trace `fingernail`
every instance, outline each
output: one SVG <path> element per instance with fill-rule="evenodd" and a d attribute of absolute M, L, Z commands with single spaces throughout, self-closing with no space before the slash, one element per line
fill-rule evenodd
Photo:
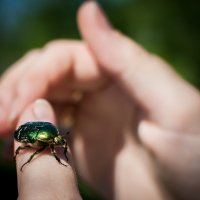
<path fill-rule="evenodd" d="M 49 119 L 50 111 L 50 107 L 47 101 L 43 99 L 39 99 L 35 101 L 35 104 L 33 110 L 35 116 L 37 120 L 47 120 Z"/>
<path fill-rule="evenodd" d="M 92 1 L 94 8 L 96 19 L 97 22 L 99 26 L 105 30 L 111 30 L 112 28 L 112 26 L 110 22 L 106 16 L 103 10 L 100 6 L 96 1 Z"/>

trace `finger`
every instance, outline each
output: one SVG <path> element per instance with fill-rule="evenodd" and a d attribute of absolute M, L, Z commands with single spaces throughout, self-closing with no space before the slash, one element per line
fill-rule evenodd
<path fill-rule="evenodd" d="M 75 174 L 71 166 L 71 158 L 66 167 L 58 163 L 52 155 L 50 155 L 49 150 L 41 153 L 32 160 L 31 162 L 24 166 L 23 171 L 20 171 L 21 167 L 30 157 L 34 151 L 26 149 L 19 153 L 17 157 L 17 164 L 18 190 L 19 198 L 20 200 L 27 199 L 25 200 L 34 199 L 42 200 L 47 199 L 81 199 L 77 187 L 76 179 Z M 38 100 L 29 106 L 24 112 L 21 116 L 18 125 L 20 125 L 28 121 L 48 121 L 55 124 L 55 118 L 54 113 L 50 105 L 47 101 L 43 100 Z M 22 144 L 15 141 L 15 150 Z M 67 161 L 62 159 L 63 163 Z"/>
<path fill-rule="evenodd" d="M 9 128 L 9 121 L 7 120 L 10 112 L 11 106 L 13 103 L 13 101 L 16 97 L 16 89 L 18 84 L 24 75 L 25 72 L 27 67 L 32 64 L 38 55 L 39 54 L 39 50 L 32 50 L 32 51 L 28 53 L 21 59 L 7 70 L 6 71 L 1 77 L 0 82 L 0 109 L 1 113 L 0 124 L 0 135 L 5 135 L 7 131 Z"/>
<path fill-rule="evenodd" d="M 147 52 L 141 47 L 133 41 L 114 30 L 106 18 L 102 11 L 95 2 L 86 2 L 80 9 L 78 15 L 78 23 L 83 37 L 91 49 L 100 66 L 112 76 L 115 81 L 135 100 L 146 110 L 151 121 L 159 122 L 163 126 L 168 127 L 166 128 L 180 129 L 182 124 L 186 126 L 193 124 L 192 119 L 199 115 L 200 109 L 199 92 L 196 90 L 182 79 L 164 62 L 159 58 Z M 194 129 L 197 129 L 196 125 Z"/>
<path fill-rule="evenodd" d="M 9 107 L 11 111 L 7 118 L 7 114 L 4 118 L 4 121 L 8 121 L 12 127 L 16 125 L 16 119 L 26 106 L 38 98 L 47 98 L 53 101 L 62 102 L 74 92 L 74 90 L 84 90 L 89 91 L 99 87 L 103 83 L 105 78 L 97 66 L 94 59 L 93 59 L 89 50 L 84 43 L 80 42 L 72 41 L 66 41 L 62 40 L 52 42 L 47 45 L 41 50 L 39 55 L 37 59 L 32 64 L 28 66 L 30 70 L 26 70 L 23 75 L 15 75 L 20 81 L 16 85 L 10 92 L 8 89 L 7 93 L 14 95 L 14 104 L 12 99 L 12 103 L 6 101 L 6 107 Z M 5 77 L 5 83 L 9 85 L 8 81 Z M 8 131 L 8 127 L 6 130 Z"/>

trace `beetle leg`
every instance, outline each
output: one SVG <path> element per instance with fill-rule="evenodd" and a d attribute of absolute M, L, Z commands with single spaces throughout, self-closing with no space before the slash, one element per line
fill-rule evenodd
<path fill-rule="evenodd" d="M 68 141 L 64 140 L 65 142 L 63 146 L 62 146 L 64 150 L 64 154 L 67 161 L 69 160 L 67 156 L 67 151 L 68 147 L 67 142 Z"/>
<path fill-rule="evenodd" d="M 58 157 L 53 144 L 51 145 L 50 146 L 51 152 L 52 154 L 59 163 L 65 166 L 68 166 L 66 164 L 62 163 L 59 157 Z"/>
<path fill-rule="evenodd" d="M 30 157 L 27 161 L 28 162 L 25 162 L 22 166 L 20 170 L 22 171 L 23 167 L 32 160 L 35 155 L 43 151 L 46 147 L 47 146 L 43 146 L 43 147 L 35 151 Z"/>
<path fill-rule="evenodd" d="M 16 159 L 16 157 L 19 153 L 21 150 L 28 148 L 33 148 L 31 146 L 27 145 L 25 146 L 20 146 L 16 149 L 14 159 Z"/>

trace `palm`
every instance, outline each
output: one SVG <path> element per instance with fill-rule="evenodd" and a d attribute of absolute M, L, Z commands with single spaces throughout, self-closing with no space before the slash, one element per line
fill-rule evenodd
<path fill-rule="evenodd" d="M 150 113 L 145 113 L 143 108 L 136 105 L 122 90 L 112 83 L 103 89 L 91 92 L 83 100 L 78 110 L 76 117 L 76 124 L 74 134 L 73 152 L 77 168 L 81 175 L 98 190 L 107 196 L 113 196 L 112 189 L 117 183 L 116 170 L 117 167 L 117 173 L 127 176 L 124 181 L 131 183 L 138 192 L 138 198 L 146 198 L 151 193 L 156 197 L 163 190 L 162 186 L 155 181 L 157 178 L 165 184 L 169 181 L 174 183 L 168 186 L 169 192 L 172 188 L 178 197 L 181 193 L 187 199 L 188 191 L 194 191 L 194 197 L 196 190 L 194 185 L 198 185 L 197 180 L 192 178 L 199 176 L 198 170 L 194 170 L 194 166 L 199 163 L 198 154 L 198 142 L 193 143 L 199 137 L 194 135 L 192 141 L 177 131 L 171 131 L 161 127 L 163 126 L 149 117 Z M 154 138 L 155 157 L 141 144 L 139 136 L 143 130 L 148 131 L 149 136 L 155 132 L 162 137 Z M 182 148 L 192 148 L 193 156 L 187 156 L 182 152 Z M 145 119 L 149 125 L 144 129 L 137 129 Z M 126 174 L 125 170 L 127 165 L 132 165 L 131 174 Z M 186 180 L 182 185 L 182 176 L 193 184 L 191 189 Z M 188 162 L 192 162 L 196 161 L 191 169 L 185 164 Z M 143 189 L 144 185 L 148 192 L 143 196 Z M 181 192 L 178 188 L 185 188 L 185 193 Z M 142 182 L 140 178 L 146 176 Z M 131 181 L 129 177 L 134 177 Z M 138 184 L 140 180 L 142 184 Z M 185 124 L 182 124 L 183 128 Z M 176 159 L 180 157 L 182 159 Z"/>

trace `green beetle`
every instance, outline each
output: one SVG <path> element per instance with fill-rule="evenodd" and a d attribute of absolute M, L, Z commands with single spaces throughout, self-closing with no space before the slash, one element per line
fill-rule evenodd
<path fill-rule="evenodd" d="M 19 154 L 20 150 L 30 148 L 38 148 L 22 166 L 21 169 L 22 172 L 23 167 L 32 160 L 35 155 L 40 153 L 48 147 L 51 149 L 52 154 L 59 163 L 65 166 L 68 166 L 61 162 L 59 157 L 57 155 L 55 148 L 55 146 L 61 146 L 64 150 L 64 154 L 68 162 L 67 151 L 67 143 L 65 139 L 60 135 L 58 130 L 52 123 L 48 122 L 45 122 L 38 121 L 34 122 L 28 122 L 20 126 L 14 133 L 14 137 L 16 141 L 26 144 L 24 146 L 20 146 L 16 149 L 15 154 L 15 159 L 18 154 Z"/>

